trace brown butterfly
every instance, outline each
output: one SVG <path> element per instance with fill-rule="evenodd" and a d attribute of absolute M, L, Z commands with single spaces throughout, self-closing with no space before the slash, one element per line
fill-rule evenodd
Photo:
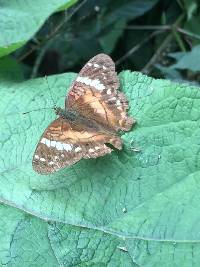
<path fill-rule="evenodd" d="M 69 91 L 68 96 L 65 101 L 65 109 L 58 108 L 54 108 L 56 113 L 59 117 L 49 125 L 43 134 L 38 144 L 33 157 L 33 169 L 40 174 L 45 174 L 52 173 L 75 163 L 81 159 L 96 158 L 102 156 L 111 152 L 113 150 L 105 144 L 109 144 L 118 149 L 122 149 L 122 140 L 117 134 L 118 130 L 129 131 L 135 120 L 127 116 L 127 112 L 128 104 L 124 94 L 118 91 L 119 85 L 119 81 L 115 69 L 114 61 L 107 55 L 101 53 L 90 59 L 82 69 L 76 79 L 73 83 Z"/>

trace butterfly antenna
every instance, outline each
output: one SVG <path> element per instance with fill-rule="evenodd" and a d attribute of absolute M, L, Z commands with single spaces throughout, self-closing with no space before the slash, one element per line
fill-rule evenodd
<path fill-rule="evenodd" d="M 53 103 L 53 109 L 52 107 L 48 107 L 36 109 L 30 111 L 24 112 L 21 113 L 24 115 L 34 111 L 46 110 L 51 109 L 52 111 L 52 109 L 56 110 L 57 108 L 57 107 L 52 96 L 52 95 L 48 81 L 47 76 L 45 76 L 45 77 L 49 91 L 51 99 L 51 100 Z"/>
<path fill-rule="evenodd" d="M 31 110 L 26 112 L 22 112 L 23 115 L 27 114 L 31 112 L 37 111 L 44 110 L 52 109 L 52 107 L 47 107 L 49 108 L 42 108 Z"/>
<path fill-rule="evenodd" d="M 54 101 L 53 97 L 52 96 L 51 90 L 48 82 L 47 76 L 45 74 L 45 77 L 49 91 L 52 103 L 53 103 L 53 109 L 57 109 L 55 108 L 57 107 L 55 102 Z"/>

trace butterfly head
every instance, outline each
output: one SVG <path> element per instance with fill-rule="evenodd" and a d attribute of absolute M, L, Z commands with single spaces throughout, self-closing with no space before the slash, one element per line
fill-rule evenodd
<path fill-rule="evenodd" d="M 61 115 L 63 111 L 63 109 L 59 107 L 56 107 L 56 106 L 52 109 L 54 110 L 56 115 L 61 116 Z"/>
<path fill-rule="evenodd" d="M 57 107 L 56 106 L 52 109 L 54 109 L 56 115 L 64 119 L 66 118 L 66 110 L 62 109 L 63 108 Z"/>

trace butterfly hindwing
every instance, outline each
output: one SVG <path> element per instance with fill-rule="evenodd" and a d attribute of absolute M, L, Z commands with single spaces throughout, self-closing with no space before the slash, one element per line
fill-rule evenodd
<path fill-rule="evenodd" d="M 33 169 L 39 173 L 44 174 L 52 173 L 67 166 L 71 165 L 75 163 L 81 159 L 81 154 L 78 150 L 75 154 L 75 147 L 72 148 L 72 143 L 69 142 L 69 140 L 62 138 L 63 133 L 65 125 L 66 124 L 64 120 L 60 118 L 58 118 L 51 123 L 47 128 L 43 134 L 38 144 L 33 157 Z"/>
<path fill-rule="evenodd" d="M 86 63 L 80 72 L 73 84 L 66 99 L 66 108 L 70 108 L 78 111 L 82 115 L 98 122 L 115 131 L 121 130 L 128 131 L 131 127 L 133 123 L 133 119 L 128 116 L 126 111 L 128 107 L 128 103 L 124 94 L 118 91 L 119 85 L 119 81 L 117 75 L 115 71 L 115 67 L 114 63 L 110 57 L 104 54 L 99 54 Z"/>
<path fill-rule="evenodd" d="M 58 170 L 71 165 L 77 162 L 82 158 L 95 158 L 109 153 L 113 150 L 104 144 L 106 143 L 111 143 L 119 149 L 121 149 L 121 139 L 115 135 L 104 132 L 96 132 L 90 127 L 82 125 L 73 124 L 66 119 L 58 118 L 51 123 L 47 128 L 43 134 L 38 144 L 33 157 L 33 168 L 37 173 L 45 174 L 52 173 Z"/>

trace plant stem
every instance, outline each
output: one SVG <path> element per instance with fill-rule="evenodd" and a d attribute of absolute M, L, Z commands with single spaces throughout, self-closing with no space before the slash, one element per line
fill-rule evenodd
<path fill-rule="evenodd" d="M 182 52 L 186 52 L 187 51 L 185 47 L 184 43 L 181 38 L 178 32 L 175 27 L 172 27 L 172 33 L 174 36 L 174 37 L 176 40 L 179 46 L 182 51 Z"/>
<path fill-rule="evenodd" d="M 162 52 L 171 41 L 173 37 L 173 33 L 170 33 L 165 39 L 161 45 L 157 50 L 150 60 L 142 70 L 143 73 L 147 74 L 152 70 L 153 66 L 156 62 L 157 60 L 160 56 Z M 184 16 L 182 13 L 180 16 L 173 25 L 173 27 L 177 27 L 181 22 L 183 20 Z"/>
<path fill-rule="evenodd" d="M 176 28 L 178 32 L 182 33 L 182 34 L 190 36 L 192 38 L 200 40 L 200 35 L 196 34 L 186 30 L 182 29 L 178 27 Z"/>
<path fill-rule="evenodd" d="M 155 36 L 159 34 L 163 33 L 163 31 L 155 31 L 152 33 L 147 37 L 140 42 L 140 43 L 133 47 L 126 53 L 120 58 L 115 62 L 116 66 L 120 64 L 134 53 L 139 49 L 140 49 L 142 45 L 143 45 Z"/>
<path fill-rule="evenodd" d="M 46 43 L 41 49 L 38 56 L 37 57 L 34 64 L 32 72 L 30 78 L 32 78 L 32 79 L 36 77 L 38 72 L 38 70 L 42 61 L 43 58 L 46 52 L 51 44 L 53 39 L 50 39 L 52 40 L 48 40 L 50 41 Z"/>
<path fill-rule="evenodd" d="M 125 29 L 136 30 L 164 30 L 162 31 L 167 30 L 171 30 L 171 25 L 129 25 L 131 26 L 126 26 Z"/>
<path fill-rule="evenodd" d="M 164 30 L 168 31 L 172 30 L 173 26 L 174 25 L 131 25 L 124 28 L 127 30 L 161 30 L 165 31 Z M 200 35 L 193 33 L 189 31 L 176 26 L 174 26 L 174 30 L 178 32 L 188 36 L 192 38 L 200 40 Z"/>

